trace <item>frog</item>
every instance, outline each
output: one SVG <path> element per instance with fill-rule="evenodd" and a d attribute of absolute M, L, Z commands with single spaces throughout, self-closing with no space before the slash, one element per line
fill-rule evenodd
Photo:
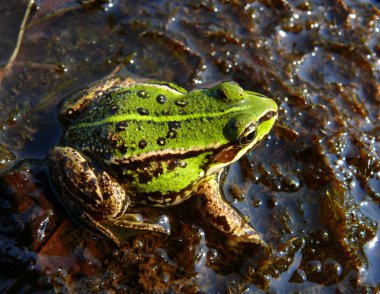
<path fill-rule="evenodd" d="M 268 135 L 277 118 L 278 108 L 275 101 L 261 94 L 244 89 L 235 81 L 222 81 L 212 86 L 189 91 L 173 83 L 144 80 L 140 81 L 130 78 L 113 78 L 98 83 L 83 90 L 64 101 L 59 110 L 59 118 L 64 126 L 64 134 L 61 142 L 50 151 L 48 159 L 54 186 L 58 191 L 60 201 L 72 217 L 90 229 L 120 245 L 123 241 L 123 234 L 129 232 L 152 232 L 170 235 L 170 230 L 161 223 L 155 223 L 144 218 L 138 213 L 131 213 L 135 208 L 141 206 L 166 207 L 178 205 L 193 196 L 198 198 L 201 215 L 230 240 L 236 243 L 251 243 L 267 246 L 260 234 L 248 220 L 223 195 L 221 181 L 224 171 L 233 163 L 249 152 Z"/>

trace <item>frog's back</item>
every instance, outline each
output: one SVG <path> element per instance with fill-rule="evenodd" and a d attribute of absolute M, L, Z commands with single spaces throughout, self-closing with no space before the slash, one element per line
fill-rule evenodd
<path fill-rule="evenodd" d="M 157 84 L 141 83 L 127 87 L 115 89 L 104 93 L 98 101 L 89 107 L 79 120 L 66 131 L 65 143 L 83 151 L 94 154 L 108 164 L 122 162 L 127 162 L 140 156 L 146 158 L 148 154 L 161 154 L 172 153 L 182 150 L 183 152 L 218 148 L 228 142 L 223 140 L 223 128 L 226 122 L 222 118 L 227 115 L 220 101 L 206 95 L 193 95 L 188 98 L 186 90 L 171 84 Z"/>

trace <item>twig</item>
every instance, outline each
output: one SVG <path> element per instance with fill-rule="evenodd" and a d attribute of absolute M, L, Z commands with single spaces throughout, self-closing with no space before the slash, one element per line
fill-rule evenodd
<path fill-rule="evenodd" d="M 10 70 L 19 52 L 24 34 L 27 20 L 28 20 L 32 7 L 33 3 L 34 5 L 34 0 L 29 0 L 27 8 L 23 19 L 21 24 L 20 29 L 18 36 L 17 42 L 12 54 L 9 59 L 7 63 L 3 69 L 0 69 L 0 84 L 4 77 Z"/>

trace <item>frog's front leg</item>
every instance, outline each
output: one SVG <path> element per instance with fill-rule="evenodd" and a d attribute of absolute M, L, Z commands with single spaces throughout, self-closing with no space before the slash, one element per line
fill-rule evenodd
<path fill-rule="evenodd" d="M 200 195 L 201 203 L 201 209 L 204 216 L 208 219 L 210 223 L 229 236 L 232 240 L 237 242 L 254 243 L 267 247 L 267 245 L 256 230 L 228 203 L 222 197 L 219 185 L 219 175 L 212 175 L 204 180 L 198 187 L 198 194 Z"/>
<path fill-rule="evenodd" d="M 124 189 L 105 171 L 98 171 L 92 167 L 85 157 L 75 150 L 69 147 L 56 147 L 49 153 L 49 160 L 53 178 L 55 183 L 57 183 L 61 194 L 60 198 L 72 217 L 92 228 L 97 230 L 101 233 L 114 241 L 115 243 L 120 244 L 120 237 L 124 237 L 121 232 L 125 229 L 139 231 L 153 231 L 163 233 L 167 233 L 166 229 L 160 225 L 147 223 L 143 222 L 133 215 L 124 215 L 130 203 L 130 200 Z"/>

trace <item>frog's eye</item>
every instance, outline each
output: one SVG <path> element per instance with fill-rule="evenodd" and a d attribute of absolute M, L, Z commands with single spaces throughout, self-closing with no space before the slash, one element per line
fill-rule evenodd
<path fill-rule="evenodd" d="M 251 123 L 242 133 L 239 138 L 238 143 L 239 141 L 239 145 L 244 146 L 248 145 L 252 142 L 253 142 L 256 137 L 257 131 L 257 124 L 255 123 Z"/>

